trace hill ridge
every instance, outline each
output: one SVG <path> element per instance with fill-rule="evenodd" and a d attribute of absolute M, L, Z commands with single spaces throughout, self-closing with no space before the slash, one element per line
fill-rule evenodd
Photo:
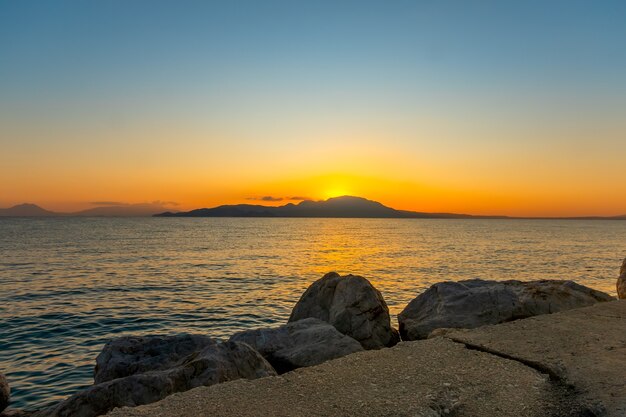
<path fill-rule="evenodd" d="M 304 200 L 297 204 L 290 203 L 279 206 L 269 206 L 248 204 L 228 205 L 221 205 L 216 207 L 195 209 L 190 211 L 174 213 L 168 212 L 157 214 L 156 217 L 277 217 L 330 218 L 507 218 L 503 216 L 480 216 L 452 213 L 431 213 L 401 210 L 394 209 L 379 202 L 361 197 L 347 195 L 318 201 Z"/>

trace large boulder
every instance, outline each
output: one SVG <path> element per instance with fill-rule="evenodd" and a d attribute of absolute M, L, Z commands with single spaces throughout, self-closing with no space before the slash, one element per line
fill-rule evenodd
<path fill-rule="evenodd" d="M 320 319 L 333 325 L 338 331 L 355 339 L 366 349 L 378 349 L 395 345 L 399 340 L 397 331 L 391 327 L 388 308 L 380 292 L 365 278 L 352 275 L 341 276 L 335 272 L 331 272 L 312 284 L 304 293 L 292 311 L 289 322 L 293 322 L 311 317 Z"/>
<path fill-rule="evenodd" d="M 131 375 L 151 371 L 168 369 L 174 366 L 184 358 L 195 352 L 202 351 L 206 346 L 215 345 L 216 341 L 207 336 L 199 335 L 180 334 L 172 336 L 128 336 L 115 339 L 107 343 L 96 359 L 96 365 L 94 373 L 94 380 L 96 384 Z"/>
<path fill-rule="evenodd" d="M 5 376 L 1 373 L 0 374 L 0 412 L 1 412 L 8 406 L 10 397 L 10 388 L 7 380 Z"/>
<path fill-rule="evenodd" d="M 589 306 L 598 302 L 614 300 L 608 294 L 577 284 L 573 281 L 545 280 L 527 282 L 515 281 L 490 281 L 476 279 L 456 282 L 444 282 L 436 284 L 410 302 L 404 310 L 398 315 L 399 329 L 403 340 L 414 340 L 427 338 L 432 331 L 439 328 L 474 328 L 484 325 L 496 324 L 533 316 Z"/>
<path fill-rule="evenodd" d="M 307 318 L 274 328 L 267 328 L 244 331 L 234 335 L 229 339 L 233 341 L 247 343 L 262 354 L 275 369 L 279 373 L 287 372 L 297 368 L 316 365 L 329 360 L 337 358 L 359 351 L 363 350 L 361 344 L 354 339 L 341 333 L 330 324 L 315 318 Z"/>
<path fill-rule="evenodd" d="M 626 299 L 626 259 L 625 259 L 620 269 L 620 275 L 617 281 L 616 287 L 617 291 L 618 298 L 621 299 Z"/>
<path fill-rule="evenodd" d="M 201 351 L 193 353 L 179 364 L 169 369 L 139 373 L 97 384 L 68 398 L 56 406 L 37 414 L 37 417 L 93 417 L 102 415 L 116 407 L 141 405 L 158 401 L 171 394 L 188 390 L 200 386 L 206 386 L 241 378 L 252 379 L 276 375 L 276 373 L 269 363 L 257 352 L 246 344 L 234 342 L 209 344 Z"/>

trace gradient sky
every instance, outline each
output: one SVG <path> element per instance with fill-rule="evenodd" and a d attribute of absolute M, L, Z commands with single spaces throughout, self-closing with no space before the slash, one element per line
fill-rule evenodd
<path fill-rule="evenodd" d="M 0 0 L 0 207 L 29 201 L 57 211 L 85 208 L 93 201 L 149 202 L 157 200 L 178 202 L 181 209 L 245 202 L 265 196 L 323 198 L 345 194 L 361 195 L 400 209 L 510 215 L 606 215 L 626 213 L 626 2 L 622 1 L 208 1 L 60 1 Z"/>

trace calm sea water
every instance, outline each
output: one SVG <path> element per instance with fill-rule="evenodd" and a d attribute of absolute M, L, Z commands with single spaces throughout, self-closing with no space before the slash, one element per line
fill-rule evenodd
<path fill-rule="evenodd" d="M 410 300 L 436 282 L 474 278 L 499 279 L 572 279 L 594 288 L 615 294 L 614 284 L 621 261 L 626 254 L 626 222 L 610 221 L 295 219 L 56 218 L 52 219 L 0 219 L 0 372 L 6 373 L 12 386 L 12 407 L 35 408 L 58 400 L 91 384 L 95 358 L 106 340 L 126 334 L 197 332 L 223 338 L 243 329 L 285 322 L 291 309 L 307 286 L 327 272 L 354 273 L 367 277 L 382 292 L 393 314 L 397 314 Z"/>

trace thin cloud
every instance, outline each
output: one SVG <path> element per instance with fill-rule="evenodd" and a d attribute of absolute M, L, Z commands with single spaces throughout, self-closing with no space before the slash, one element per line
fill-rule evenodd
<path fill-rule="evenodd" d="M 282 201 L 285 199 L 281 197 L 267 196 L 263 196 L 261 197 L 249 197 L 245 199 L 250 200 L 269 202 L 277 202 Z"/>
<path fill-rule="evenodd" d="M 312 200 L 312 199 L 308 197 L 298 196 L 291 196 L 286 198 L 287 200 L 296 201 L 305 201 Z"/>
<path fill-rule="evenodd" d="M 155 205 L 168 206 L 178 206 L 181 205 L 177 202 L 171 201 L 166 201 L 156 200 L 151 203 L 151 204 Z"/>
<path fill-rule="evenodd" d="M 95 201 L 89 203 L 90 205 L 103 206 L 123 206 L 128 205 L 128 203 L 113 201 Z"/>
<path fill-rule="evenodd" d="M 178 206 L 179 203 L 172 201 L 166 201 L 156 200 L 151 202 L 137 203 L 131 203 L 116 201 L 99 201 L 89 202 L 90 205 L 99 206 L 140 206 L 144 205 L 165 206 Z"/>

